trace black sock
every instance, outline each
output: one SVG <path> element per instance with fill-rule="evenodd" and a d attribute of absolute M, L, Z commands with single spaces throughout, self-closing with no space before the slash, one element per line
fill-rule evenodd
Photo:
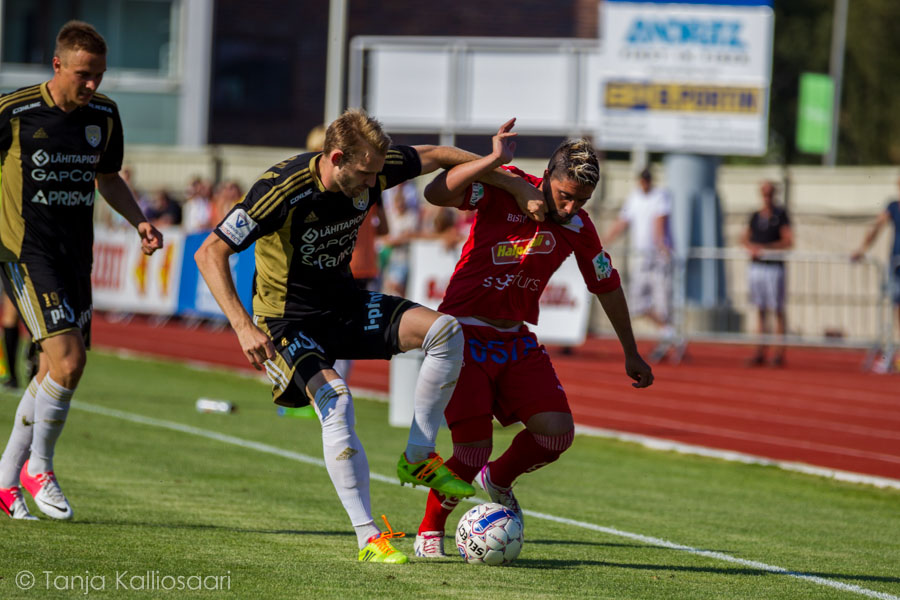
<path fill-rule="evenodd" d="M 4 327 L 4 340 L 6 352 L 7 364 L 9 368 L 9 376 L 10 382 L 17 383 L 17 370 L 16 370 L 19 339 L 19 328 L 17 323 L 14 327 Z"/>

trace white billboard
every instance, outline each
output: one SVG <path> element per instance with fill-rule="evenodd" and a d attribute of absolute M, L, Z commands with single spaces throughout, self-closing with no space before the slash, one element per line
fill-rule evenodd
<path fill-rule="evenodd" d="M 540 342 L 545 343 L 573 346 L 583 343 L 586 337 L 591 299 L 593 295 L 588 291 L 574 256 L 569 256 L 551 278 L 540 299 L 540 316 L 538 326 L 529 325 L 529 329 L 534 332 Z M 410 269 L 407 288 L 407 298 L 429 308 L 436 309 L 442 300 L 461 253 L 461 246 L 449 249 L 439 240 L 416 240 L 410 244 Z"/>
<path fill-rule="evenodd" d="M 641 146 L 649 150 L 727 154 L 760 155 L 766 153 L 769 93 L 771 74 L 773 23 L 771 0 L 683 0 L 675 3 L 652 0 L 606 0 L 601 6 L 602 58 L 596 62 L 596 87 L 589 100 L 596 108 L 597 145 L 607 149 L 630 149 Z"/>
<path fill-rule="evenodd" d="M 184 234 L 178 229 L 163 228 L 165 247 L 150 256 L 142 254 L 139 235 L 132 228 L 110 229 L 96 226 L 93 249 L 93 267 L 91 276 L 93 304 L 94 309 L 149 314 L 174 315 L 176 312 L 184 246 Z"/>

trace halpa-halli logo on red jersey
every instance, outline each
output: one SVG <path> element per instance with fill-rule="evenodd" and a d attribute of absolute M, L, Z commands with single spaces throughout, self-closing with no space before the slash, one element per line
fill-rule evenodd
<path fill-rule="evenodd" d="M 497 265 L 519 263 L 526 255 L 535 254 L 550 254 L 556 247 L 557 243 L 552 232 L 546 231 L 538 231 L 532 238 L 507 241 L 498 243 L 492 247 L 492 255 L 493 263 Z"/>

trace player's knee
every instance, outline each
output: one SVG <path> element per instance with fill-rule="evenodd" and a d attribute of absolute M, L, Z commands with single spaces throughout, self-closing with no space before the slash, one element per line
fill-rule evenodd
<path fill-rule="evenodd" d="M 67 388 L 72 389 L 77 385 L 83 373 L 86 363 L 86 356 L 82 353 L 72 353 L 60 358 L 53 364 L 51 364 L 51 375 L 54 381 Z"/>
<path fill-rule="evenodd" d="M 354 425 L 352 398 L 349 388 L 342 379 L 335 379 L 324 383 L 315 391 L 313 401 L 317 409 L 321 423 L 324 432 L 334 432 L 340 430 L 351 430 Z"/>
<path fill-rule="evenodd" d="M 525 424 L 528 431 L 534 435 L 555 436 L 563 435 L 570 431 L 574 431 L 574 421 L 571 413 L 565 412 L 542 412 L 534 415 L 527 419 Z"/>
<path fill-rule="evenodd" d="M 425 353 L 433 356 L 445 358 L 462 358 L 464 343 L 464 338 L 461 326 L 455 318 L 449 315 L 441 314 L 432 324 L 424 338 L 422 348 Z"/>

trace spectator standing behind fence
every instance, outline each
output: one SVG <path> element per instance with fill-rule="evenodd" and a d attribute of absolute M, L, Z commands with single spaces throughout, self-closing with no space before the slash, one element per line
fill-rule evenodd
<path fill-rule="evenodd" d="M 658 326 L 665 342 L 669 341 L 675 336 L 671 324 L 672 268 L 672 239 L 670 231 L 671 196 L 667 189 L 653 186 L 651 171 L 647 167 L 638 174 L 637 185 L 625 201 L 617 220 L 609 229 L 603 238 L 607 247 L 627 229 L 629 233 L 629 266 L 628 273 L 630 281 L 629 303 L 633 317 L 646 316 Z M 662 358 L 669 344 L 662 344 L 649 357 L 656 361 Z"/>
<path fill-rule="evenodd" d="M 159 188 L 150 195 L 144 213 L 148 221 L 155 227 L 176 226 L 181 224 L 182 220 L 182 211 L 181 207 L 164 188 Z"/>
<path fill-rule="evenodd" d="M 218 224 L 230 211 L 233 206 L 242 200 L 243 194 L 241 187 L 234 181 L 224 181 L 217 185 L 213 194 L 211 206 L 211 220 L 213 224 Z"/>
<path fill-rule="evenodd" d="M 405 182 L 395 188 L 390 196 L 390 208 L 387 212 L 389 235 L 380 239 L 383 247 L 389 251 L 382 273 L 382 289 L 385 294 L 400 296 L 405 295 L 409 271 L 409 262 L 410 258 L 409 245 L 411 240 L 420 235 L 418 200 L 415 183 Z"/>
<path fill-rule="evenodd" d="M 897 310 L 897 322 L 900 327 L 900 199 L 891 199 L 885 209 L 879 215 L 866 234 L 860 247 L 852 256 L 854 261 L 861 259 L 874 242 L 880 231 L 886 223 L 891 222 L 894 227 L 894 237 L 889 261 L 890 277 L 890 293 Z M 898 187 L 900 187 L 900 179 L 898 179 Z"/>
<path fill-rule="evenodd" d="M 212 208 L 211 204 L 212 186 L 208 181 L 199 177 L 194 177 L 188 187 L 184 204 L 182 225 L 186 233 L 193 233 L 211 230 L 214 225 L 211 220 Z"/>
<path fill-rule="evenodd" d="M 775 185 L 769 181 L 764 181 L 760 188 L 762 208 L 753 214 L 742 238 L 742 245 L 750 252 L 751 262 L 748 272 L 749 282 L 750 303 L 757 308 L 758 316 L 757 330 L 760 335 L 768 334 L 767 316 L 770 311 L 775 314 L 775 333 L 783 338 L 786 332 L 785 303 L 786 293 L 784 260 L 780 258 L 766 258 L 764 250 L 789 250 L 793 245 L 793 235 L 789 216 L 786 209 L 775 205 Z M 762 366 L 766 360 L 766 343 L 760 343 L 754 355 L 747 363 L 751 366 Z M 785 357 L 785 347 L 783 342 L 776 347 L 772 362 L 773 366 L 783 366 Z"/>

